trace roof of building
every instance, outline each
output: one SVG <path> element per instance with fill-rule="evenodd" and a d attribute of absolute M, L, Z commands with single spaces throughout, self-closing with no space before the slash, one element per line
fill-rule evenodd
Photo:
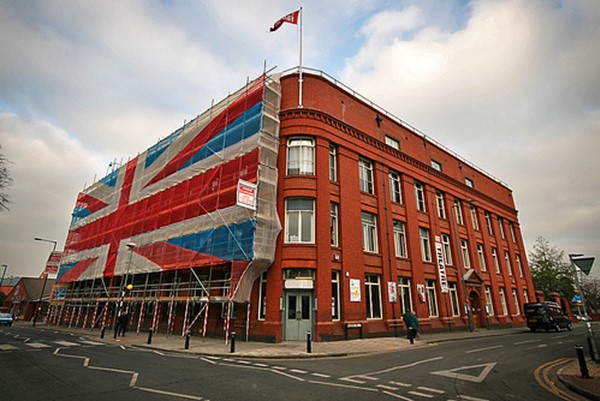
<path fill-rule="evenodd" d="M 15 297 L 19 297 L 20 301 L 26 301 L 39 302 L 42 291 L 43 290 L 42 300 L 48 300 L 52 291 L 52 287 L 55 281 L 54 279 L 47 279 L 44 287 L 44 278 L 28 277 L 20 279 L 18 283 L 13 287 L 7 297 L 7 300 L 11 300 Z"/>

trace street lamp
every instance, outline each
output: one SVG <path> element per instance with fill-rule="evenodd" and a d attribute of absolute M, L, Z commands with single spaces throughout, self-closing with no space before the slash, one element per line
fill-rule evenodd
<path fill-rule="evenodd" d="M 5 273 L 8 267 L 8 265 L 4 264 L 2 264 L 3 271 L 2 274 L 0 282 L 0 287 L 2 287 L 5 275 Z"/>
<path fill-rule="evenodd" d="M 588 342 L 592 359 L 598 363 L 600 361 L 592 327 L 587 310 L 585 299 L 585 294 L 582 293 L 577 272 L 578 267 L 588 276 L 595 259 L 594 257 L 587 257 L 582 254 L 569 254 L 569 258 L 572 266 L 575 280 L 576 288 L 581 296 L 581 301 L 584 314 L 587 317 L 586 324 L 588 332 Z"/>
<path fill-rule="evenodd" d="M 34 313 L 33 324 L 31 325 L 35 326 L 37 321 L 38 316 L 42 309 L 42 304 L 43 306 L 42 300 L 45 289 L 47 282 L 48 275 L 44 268 L 44 279 L 43 284 L 38 303 L 38 307 Z M 34 240 L 36 241 L 52 243 L 53 245 L 53 254 L 56 250 L 57 244 L 57 241 L 38 237 L 35 237 Z"/>
<path fill-rule="evenodd" d="M 473 332 L 474 329 L 472 320 L 471 311 L 468 300 L 467 288 L 463 270 L 463 262 L 461 256 L 459 241 L 459 236 L 456 219 L 457 220 L 458 207 L 460 207 L 459 203 L 455 201 L 451 208 L 456 209 L 454 212 L 454 216 L 452 220 L 455 234 L 454 236 L 456 249 L 457 253 L 457 258 L 458 270 L 462 283 L 463 292 L 464 296 L 464 308 L 467 315 L 469 332 Z M 471 199 L 469 203 L 473 202 L 477 199 Z"/>
<path fill-rule="evenodd" d="M 120 298 L 117 305 L 115 309 L 114 326 L 114 338 L 117 338 L 118 334 L 118 329 L 117 320 L 121 314 L 124 301 L 125 294 L 127 287 L 127 283 L 131 265 L 132 261 L 132 257 L 133 251 L 137 246 L 135 243 L 132 242 L 125 244 L 129 251 L 129 258 L 125 275 L 121 283 L 121 291 Z"/>

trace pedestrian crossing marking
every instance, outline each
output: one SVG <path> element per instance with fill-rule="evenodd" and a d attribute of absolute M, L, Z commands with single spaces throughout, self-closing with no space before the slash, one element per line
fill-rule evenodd
<path fill-rule="evenodd" d="M 88 345 L 95 345 L 93 346 L 102 345 L 106 345 L 105 343 L 99 342 L 88 340 L 79 340 L 79 342 Z"/>
<path fill-rule="evenodd" d="M 62 346 L 65 347 L 80 346 L 81 344 L 68 341 L 54 341 L 54 343 Z"/>
<path fill-rule="evenodd" d="M 32 342 L 34 343 L 29 342 L 24 344 L 30 347 L 38 349 L 44 348 L 48 348 L 51 346 L 43 343 Z"/>
<path fill-rule="evenodd" d="M 0 351 L 9 351 L 11 350 L 18 349 L 18 348 L 9 344 L 0 344 Z"/>

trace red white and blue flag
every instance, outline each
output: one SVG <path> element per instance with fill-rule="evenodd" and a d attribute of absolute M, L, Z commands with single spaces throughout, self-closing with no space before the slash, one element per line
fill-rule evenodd
<path fill-rule="evenodd" d="M 258 138 L 263 125 L 265 78 L 261 77 L 133 159 L 79 194 L 65 247 L 58 278 L 62 283 L 118 275 L 187 268 L 227 263 L 248 263 L 254 256 L 254 247 L 256 223 L 255 211 L 237 205 L 238 182 L 257 185 L 261 151 Z"/>

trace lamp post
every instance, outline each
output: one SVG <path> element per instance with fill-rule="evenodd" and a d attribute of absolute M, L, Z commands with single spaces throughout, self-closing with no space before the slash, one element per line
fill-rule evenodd
<path fill-rule="evenodd" d="M 586 257 L 582 254 L 569 254 L 569 258 L 572 265 L 576 288 L 581 296 L 581 301 L 584 314 L 587 317 L 586 322 L 588 333 L 588 341 L 590 348 L 591 358 L 599 364 L 600 360 L 596 346 L 595 338 L 587 310 L 585 299 L 585 295 L 581 290 L 579 279 L 577 272 L 577 266 L 588 276 L 595 259 L 594 257 Z"/>
<path fill-rule="evenodd" d="M 454 216 L 452 220 L 455 234 L 454 236 L 456 249 L 457 253 L 457 257 L 458 271 L 462 282 L 462 286 L 464 297 L 464 308 L 467 315 L 469 332 L 473 332 L 474 329 L 472 320 L 471 311 L 468 300 L 467 288 L 463 270 L 463 264 L 461 256 L 459 241 L 458 239 L 459 235 L 457 225 L 457 215 L 458 211 L 456 210 L 454 212 Z M 458 209 L 461 205 L 459 203 L 455 202 L 451 209 Z"/>
<path fill-rule="evenodd" d="M 132 255 L 133 251 L 137 246 L 135 243 L 131 242 L 126 244 L 129 251 L 129 258 L 127 266 L 126 272 L 121 283 L 121 290 L 120 297 L 115 309 L 114 323 L 114 338 L 117 338 L 118 334 L 118 329 L 117 320 L 121 315 L 125 294 L 127 287 L 127 283 L 131 265 L 132 261 Z"/>
<path fill-rule="evenodd" d="M 8 265 L 4 264 L 2 264 L 3 271 L 2 274 L 0 282 L 0 287 L 2 287 L 5 275 L 5 273 L 8 267 Z"/>
<path fill-rule="evenodd" d="M 44 268 L 44 279 L 42 288 L 39 299 L 38 306 L 35 312 L 34 313 L 33 324 L 31 325 L 35 326 L 38 318 L 39 313 L 41 312 L 43 303 L 42 302 L 43 295 L 45 291 L 45 289 L 47 282 L 48 275 Z M 58 241 L 36 237 L 33 240 L 38 241 L 52 243 L 53 245 L 53 251 L 51 252 L 56 252 L 57 242 Z"/>

